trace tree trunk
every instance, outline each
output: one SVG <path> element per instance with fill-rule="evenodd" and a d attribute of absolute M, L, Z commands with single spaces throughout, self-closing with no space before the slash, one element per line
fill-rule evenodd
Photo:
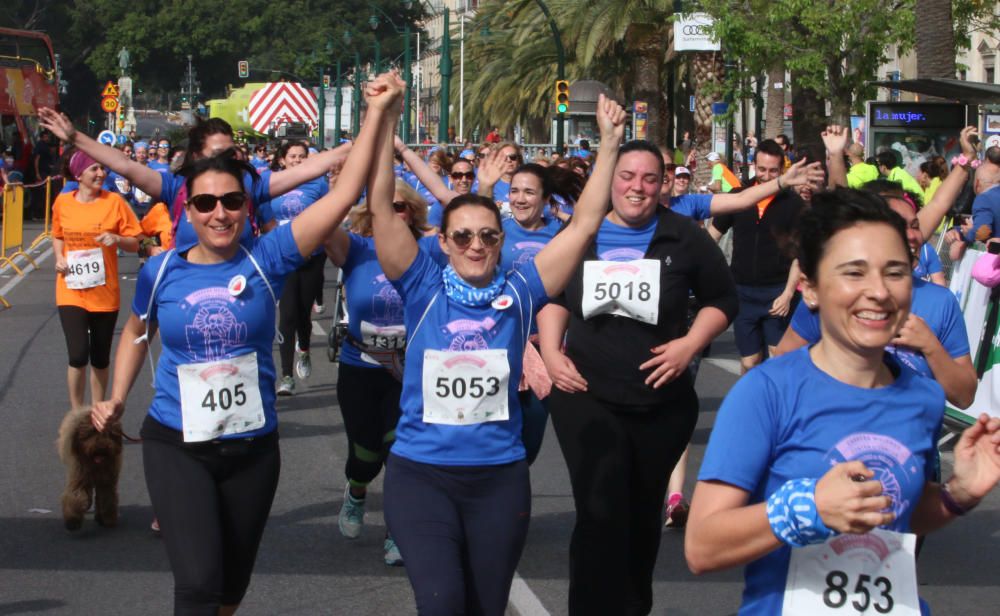
<path fill-rule="evenodd" d="M 633 24 L 625 35 L 629 50 L 634 54 L 633 69 L 632 73 L 634 78 L 632 86 L 633 100 L 645 101 L 648 105 L 647 139 L 655 143 L 665 143 L 664 109 L 666 105 L 664 94 L 663 68 L 667 42 L 667 35 L 663 28 L 649 24 Z M 629 104 L 633 101 L 625 101 Z"/>
<path fill-rule="evenodd" d="M 724 68 L 720 54 L 713 52 L 697 52 L 692 55 L 690 80 L 696 97 L 694 117 L 695 126 L 694 135 L 698 164 L 695 171 L 696 186 L 708 183 L 711 173 L 710 165 L 704 163 L 705 155 L 713 149 L 712 136 L 713 113 L 711 107 L 715 96 L 709 96 L 708 92 L 713 89 L 717 92 L 722 79 Z"/>
<path fill-rule="evenodd" d="M 767 76 L 765 123 L 763 135 L 758 136 L 758 139 L 770 138 L 772 139 L 783 132 L 785 93 L 786 82 L 784 64 L 770 67 Z M 780 88 L 776 87 L 780 83 Z"/>
<path fill-rule="evenodd" d="M 831 62 L 828 66 L 828 75 L 830 86 L 831 100 L 831 112 L 830 123 L 850 127 L 850 119 L 853 102 L 853 94 L 849 88 L 844 87 L 844 71 L 841 62 Z"/>
<path fill-rule="evenodd" d="M 956 78 L 955 49 L 951 2 L 942 0 L 916 0 L 915 12 L 918 17 L 915 21 L 915 46 L 917 62 L 917 78 Z"/>
<path fill-rule="evenodd" d="M 793 143 L 797 151 L 809 153 L 810 160 L 824 160 L 824 152 L 821 135 L 826 125 L 826 119 L 825 102 L 814 89 L 798 86 L 797 74 L 793 72 L 791 76 L 792 86 L 793 126 Z"/>

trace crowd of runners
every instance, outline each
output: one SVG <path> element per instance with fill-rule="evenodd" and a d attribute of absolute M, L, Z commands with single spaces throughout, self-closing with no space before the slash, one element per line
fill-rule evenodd
<path fill-rule="evenodd" d="M 962 155 L 927 166 L 925 190 L 887 155 L 867 163 L 842 126 L 827 127 L 820 155 L 794 152 L 786 139 L 755 141 L 749 177 L 737 177 L 714 152 L 702 157 L 639 140 L 624 142 L 626 112 L 603 94 L 597 104 L 598 141 L 562 157 L 544 156 L 496 138 L 480 147 L 412 149 L 395 137 L 405 85 L 391 72 L 367 82 L 365 120 L 354 140 L 321 152 L 299 141 L 247 147 L 222 119 L 199 120 L 176 153 L 167 139 L 131 142 L 118 149 L 98 143 L 53 109 L 38 110 L 43 127 L 62 142 L 66 187 L 52 205 L 57 304 L 68 351 L 67 388 L 74 409 L 90 404 L 93 424 L 103 430 L 119 417 L 148 356 L 156 389 L 141 428 L 145 480 L 175 580 L 175 614 L 234 614 L 245 596 L 281 471 L 276 396 L 289 396 L 311 373 L 311 311 L 322 312 L 325 261 L 339 268 L 347 327 L 338 351 L 337 397 L 347 437 L 344 498 L 337 525 L 346 538 L 361 535 L 369 485 L 384 470 L 385 564 L 405 566 L 420 614 L 503 614 L 531 519 L 529 467 L 538 454 L 550 416 L 570 477 L 576 513 L 570 549 L 570 614 L 647 614 L 653 609 L 653 572 L 664 525 L 685 529 L 687 565 L 696 573 L 747 566 L 741 614 L 818 614 L 861 597 L 879 613 L 918 614 L 916 539 L 972 510 L 1000 480 L 1000 419 L 982 416 L 956 441 L 952 474 L 942 477 L 937 448 L 945 403 L 967 409 L 976 395 L 977 377 L 959 304 L 942 282 L 929 239 L 943 231 L 959 247 L 1000 234 L 985 218 L 950 231 L 941 226 L 971 178 L 979 200 L 999 199 L 1000 151 L 979 152 L 974 128 L 961 131 Z M 723 401 L 691 499 L 684 492 L 687 450 L 699 412 L 694 376 L 711 342 L 732 325 L 744 375 Z M 120 303 L 117 260 L 122 249 L 145 259 L 112 362 L 112 344 Z M 712 166 L 712 180 L 694 193 L 693 166 Z M 881 553 L 876 564 L 850 556 L 858 545 Z M 716 243 L 726 232 L 732 235 L 731 262 Z"/>

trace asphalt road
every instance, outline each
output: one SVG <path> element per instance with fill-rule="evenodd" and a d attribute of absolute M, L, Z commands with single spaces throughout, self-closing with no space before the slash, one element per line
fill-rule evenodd
<path fill-rule="evenodd" d="M 142 475 L 140 446 L 127 445 L 121 485 L 121 524 L 117 529 L 100 529 L 91 519 L 74 535 L 62 529 L 59 500 L 65 474 L 54 449 L 56 431 L 67 404 L 65 385 L 65 348 L 53 297 L 54 276 L 51 255 L 11 289 L 11 272 L 0 270 L 0 291 L 14 306 L 0 313 L 0 500 L 0 614 L 77 615 L 171 613 L 172 582 L 163 545 L 148 529 L 152 514 Z M 361 538 L 350 542 L 339 535 L 336 523 L 344 486 L 343 470 L 346 441 L 335 395 L 335 370 L 322 353 L 330 316 L 316 317 L 314 375 L 292 398 L 278 399 L 283 465 L 280 485 L 242 614 L 350 614 L 355 616 L 415 613 L 405 570 L 383 566 L 381 550 L 384 531 L 380 479 L 369 491 L 367 523 Z M 919 561 L 920 591 L 938 614 L 994 615 L 1000 612 L 1000 493 L 995 492 L 971 516 L 931 536 Z M 534 616 L 567 613 L 568 547 L 574 515 L 567 473 L 551 426 L 540 455 L 531 470 L 534 499 L 530 536 L 519 567 L 509 612 Z M 683 531 L 664 532 L 655 578 L 655 614 L 733 614 L 737 608 L 742 585 L 739 571 L 695 577 L 686 569 L 682 554 Z M 713 359 L 703 365 L 697 382 L 703 410 L 693 439 L 688 484 L 693 482 L 720 401 L 735 380 L 736 354 L 728 331 L 714 346 Z M 124 429 L 135 436 L 151 394 L 148 368 L 144 368 L 128 402 Z M 129 305 L 138 261 L 127 255 L 121 263 L 123 306 Z"/>

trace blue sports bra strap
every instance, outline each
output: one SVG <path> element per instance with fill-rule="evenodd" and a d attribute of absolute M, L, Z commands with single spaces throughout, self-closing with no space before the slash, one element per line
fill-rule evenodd
<path fill-rule="evenodd" d="M 145 341 L 147 345 L 147 352 L 149 356 L 151 372 L 151 384 L 155 389 L 155 360 L 152 353 L 149 337 L 150 332 L 149 323 L 154 306 L 155 300 L 156 292 L 165 273 L 169 261 L 176 249 L 170 249 L 165 255 L 152 286 L 146 313 L 140 316 L 145 325 L 145 330 L 144 334 L 133 341 L 134 344 L 140 344 Z"/>

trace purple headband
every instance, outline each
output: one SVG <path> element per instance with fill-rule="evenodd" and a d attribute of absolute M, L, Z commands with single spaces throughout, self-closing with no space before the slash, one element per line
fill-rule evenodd
<path fill-rule="evenodd" d="M 88 154 L 81 150 L 77 150 L 72 156 L 69 163 L 69 170 L 73 177 L 73 178 L 78 180 L 84 171 L 88 168 L 97 163 L 97 161 Z"/>

